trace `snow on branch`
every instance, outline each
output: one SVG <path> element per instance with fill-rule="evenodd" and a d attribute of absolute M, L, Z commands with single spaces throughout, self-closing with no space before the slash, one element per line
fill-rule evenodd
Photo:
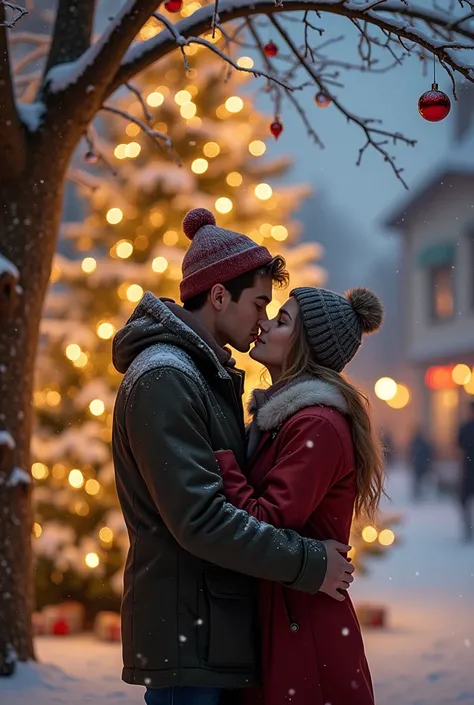
<path fill-rule="evenodd" d="M 6 483 L 7 487 L 15 487 L 19 485 L 28 485 L 32 483 L 31 476 L 24 470 L 16 466 L 11 473 Z"/>
<path fill-rule="evenodd" d="M 4 430 L 0 430 L 0 446 L 2 446 L 6 447 L 10 450 L 14 450 L 16 446 L 15 442 L 13 438 L 9 432 Z"/>
<path fill-rule="evenodd" d="M 13 29 L 19 20 L 20 20 L 26 15 L 30 12 L 25 8 L 21 6 L 14 3 L 9 2 L 6 0 L 0 0 L 0 7 L 6 8 L 12 11 L 13 17 L 9 20 L 6 19 L 0 20 L 0 26 L 3 26 L 9 29 Z"/>

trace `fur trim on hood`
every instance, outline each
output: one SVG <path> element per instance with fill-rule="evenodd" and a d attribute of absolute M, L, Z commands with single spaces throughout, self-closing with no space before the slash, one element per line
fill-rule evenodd
<path fill-rule="evenodd" d="M 255 411 L 254 420 L 261 431 L 267 431 L 276 428 L 297 412 L 307 407 L 318 406 L 332 407 L 344 414 L 348 413 L 347 403 L 341 392 L 333 385 L 316 378 L 312 378 L 301 381 L 296 381 L 276 392 Z M 255 409 L 256 398 L 253 394 L 249 409 Z"/>

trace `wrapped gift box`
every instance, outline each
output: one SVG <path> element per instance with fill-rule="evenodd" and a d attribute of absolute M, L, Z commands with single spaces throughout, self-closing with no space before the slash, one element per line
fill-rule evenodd
<path fill-rule="evenodd" d="M 94 624 L 94 633 L 99 640 L 106 641 L 116 642 L 121 640 L 121 622 L 120 615 L 114 612 L 104 611 L 97 614 Z"/>
<path fill-rule="evenodd" d="M 84 616 L 85 612 L 84 607 L 80 603 L 71 601 L 57 605 L 50 605 L 44 608 L 41 614 L 43 626 L 43 634 L 52 634 L 60 636 L 82 632 L 84 625 Z"/>
<path fill-rule="evenodd" d="M 361 604 L 355 605 L 356 614 L 362 627 L 372 627 L 383 628 L 387 626 L 387 611 L 384 606 L 370 603 L 363 603 Z"/>

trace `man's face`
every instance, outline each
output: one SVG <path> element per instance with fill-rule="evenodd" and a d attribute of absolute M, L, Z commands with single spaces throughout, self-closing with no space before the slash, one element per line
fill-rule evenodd
<path fill-rule="evenodd" d="M 266 308 L 272 297 L 272 280 L 270 276 L 261 276 L 256 279 L 253 287 L 244 289 L 238 301 L 232 301 L 230 293 L 225 290 L 225 304 L 217 316 L 216 322 L 220 337 L 233 347 L 240 352 L 248 352 L 250 345 L 254 343 L 259 333 L 259 322 L 267 320 Z"/>

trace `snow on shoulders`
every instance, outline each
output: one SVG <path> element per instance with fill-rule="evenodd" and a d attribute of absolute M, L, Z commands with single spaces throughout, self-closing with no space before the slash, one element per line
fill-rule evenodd
<path fill-rule="evenodd" d="M 19 271 L 15 265 L 9 260 L 7 258 L 0 254 L 0 274 L 7 273 L 13 276 L 17 281 L 20 275 Z"/>
<path fill-rule="evenodd" d="M 6 446 L 12 450 L 16 447 L 16 443 L 11 435 L 8 431 L 0 431 L 0 446 Z"/>
<path fill-rule="evenodd" d="M 18 102 L 17 107 L 21 122 L 25 125 L 30 132 L 36 132 L 41 125 L 45 112 L 45 105 L 41 102 L 34 102 L 29 104 Z"/>

